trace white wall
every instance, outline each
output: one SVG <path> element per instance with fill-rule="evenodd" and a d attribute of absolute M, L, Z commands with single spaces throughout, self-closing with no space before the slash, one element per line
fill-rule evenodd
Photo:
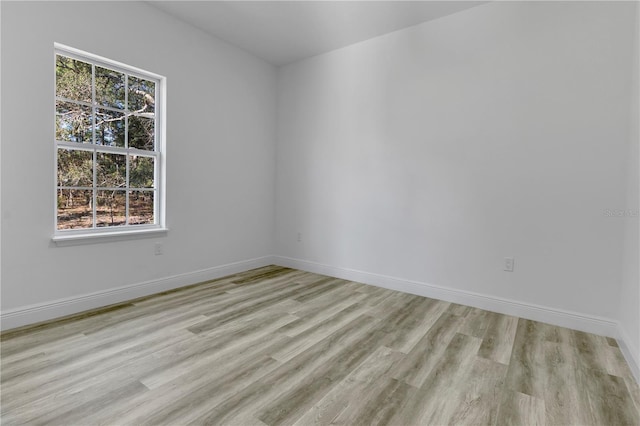
<path fill-rule="evenodd" d="M 272 253 L 274 212 L 276 69 L 270 65 L 201 32 L 142 2 L 10 2 L 2 1 L 2 145 L 2 313 L 24 307 L 88 294 L 261 257 Z M 53 143 L 54 41 L 167 76 L 167 224 L 170 230 L 166 237 L 57 248 L 50 240 L 54 230 L 53 203 Z M 154 256 L 155 241 L 164 242 L 164 256 Z M 152 293 L 156 287 L 143 290 Z"/>
<path fill-rule="evenodd" d="M 605 216 L 605 211 L 625 205 L 625 175 L 628 141 L 630 90 L 630 57 L 634 16 L 631 3 L 579 2 L 537 3 L 494 2 L 284 67 L 279 74 L 279 117 L 277 159 L 277 255 L 338 269 L 355 270 L 579 314 L 574 318 L 617 320 L 622 269 L 624 220 Z M 502 263 L 505 256 L 515 256 L 515 272 L 503 272 Z"/>
<path fill-rule="evenodd" d="M 548 4 L 492 3 L 282 68 L 279 75 L 278 144 L 276 151 L 276 69 L 143 3 L 100 2 L 20 3 L 2 1 L 2 83 L 1 180 L 2 231 L 1 311 L 23 313 L 32 320 L 88 306 L 71 304 L 36 315 L 28 306 L 54 306 L 60 299 L 85 300 L 88 293 L 106 294 L 121 286 L 152 282 L 136 291 L 151 293 L 159 289 L 154 283 L 169 287 L 213 274 L 257 264 L 273 253 L 335 268 L 347 268 L 525 303 L 619 321 L 631 352 L 640 353 L 637 219 L 605 217 L 605 209 L 638 208 L 638 83 L 637 44 L 632 88 L 629 70 L 633 36 L 633 4 L 575 3 Z M 53 231 L 52 142 L 53 45 L 55 41 L 161 74 L 168 78 L 168 237 L 58 248 L 49 241 Z M 516 257 L 515 273 L 502 272 L 502 257 Z M 163 241 L 165 255 L 153 256 L 153 243 Z M 125 299 L 132 293 L 120 292 L 108 300 Z M 96 307 L 109 298 L 94 297 Z"/>
<path fill-rule="evenodd" d="M 620 304 L 619 317 L 624 340 L 631 356 L 635 358 L 635 365 L 640 368 L 640 252 L 639 248 L 640 230 L 639 224 L 640 204 L 640 164 L 640 87 L 639 83 L 640 73 L 640 5 L 636 2 L 636 22 L 633 52 L 631 56 L 633 60 L 632 73 L 631 106 L 628 160 L 627 191 L 626 205 L 624 209 L 625 215 L 619 219 L 624 221 L 625 228 L 624 248 L 625 252 Z M 636 370 L 637 379 L 640 380 L 640 370 Z"/>

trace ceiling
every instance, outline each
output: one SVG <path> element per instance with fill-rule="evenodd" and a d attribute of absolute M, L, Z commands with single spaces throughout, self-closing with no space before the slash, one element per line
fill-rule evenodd
<path fill-rule="evenodd" d="M 275 65 L 283 65 L 336 49 L 374 37 L 458 12 L 486 2 L 482 1 L 149 1 L 148 3 L 208 33 L 243 49 Z"/>

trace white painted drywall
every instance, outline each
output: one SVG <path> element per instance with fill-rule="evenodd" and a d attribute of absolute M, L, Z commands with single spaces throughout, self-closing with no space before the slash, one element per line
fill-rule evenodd
<path fill-rule="evenodd" d="M 635 364 L 640 367 L 640 252 L 639 248 L 640 230 L 639 224 L 640 206 L 640 175 L 639 171 L 640 141 L 640 59 L 639 55 L 640 45 L 640 4 L 636 3 L 636 23 L 633 50 L 630 56 L 633 58 L 630 118 L 629 142 L 627 177 L 627 196 L 623 214 L 619 219 L 624 222 L 624 263 L 619 315 L 620 324 L 625 342 L 635 360 Z"/>
<path fill-rule="evenodd" d="M 277 160 L 277 255 L 393 277 L 604 318 L 617 318 L 622 270 L 624 220 L 606 217 L 605 210 L 625 205 L 630 93 L 630 57 L 634 15 L 631 3 L 579 2 L 494 2 L 286 66 L 279 71 L 279 108 Z M 515 256 L 515 272 L 503 272 L 503 257 Z"/>
<path fill-rule="evenodd" d="M 117 290 L 181 283 L 181 277 L 202 277 L 214 270 L 229 271 L 274 252 L 274 222 L 279 255 L 419 282 L 581 314 L 619 319 L 628 346 L 637 353 L 640 343 L 638 309 L 638 270 L 637 221 L 606 217 L 605 209 L 638 208 L 638 88 L 637 44 L 633 88 L 629 76 L 633 21 L 632 4 L 574 3 L 555 4 L 493 3 L 298 63 L 279 70 L 278 145 L 276 150 L 276 69 L 143 3 L 62 2 L 18 3 L 2 1 L 2 70 L 1 197 L 2 215 L 2 312 L 17 310 L 21 322 L 34 313 L 24 306 L 43 304 L 50 307 L 36 315 L 62 314 L 90 298 L 103 301 L 144 290 Z M 168 77 L 168 237 L 58 248 L 50 242 L 54 223 L 51 213 L 53 105 L 53 45 L 55 41 L 162 74 Z M 516 258 L 514 273 L 502 272 L 502 257 Z M 164 242 L 164 256 L 153 256 L 155 241 Z M 634 105 L 629 125 L 629 104 Z"/>
<path fill-rule="evenodd" d="M 271 254 L 273 245 L 274 202 L 276 69 L 251 55 L 213 38 L 142 2 L 3 2 L 1 35 L 2 85 L 2 307 L 4 311 L 196 271 Z M 167 237 L 58 248 L 50 240 L 54 230 L 53 206 L 54 54 L 54 41 L 167 76 L 167 224 L 170 230 Z M 155 241 L 164 243 L 164 255 L 154 256 Z"/>

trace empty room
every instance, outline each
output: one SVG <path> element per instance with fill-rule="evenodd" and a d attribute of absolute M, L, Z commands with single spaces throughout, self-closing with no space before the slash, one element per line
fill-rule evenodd
<path fill-rule="evenodd" d="M 4 425 L 508 425 L 640 425 L 640 54 L 640 1 L 5 1 L 0 2 L 1 81 L 0 170 L 0 422 Z"/>

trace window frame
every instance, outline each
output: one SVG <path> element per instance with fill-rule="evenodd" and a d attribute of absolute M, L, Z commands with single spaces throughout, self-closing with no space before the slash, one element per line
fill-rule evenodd
<path fill-rule="evenodd" d="M 166 77 L 58 43 L 54 43 L 54 82 L 56 69 L 56 59 L 58 55 L 92 64 L 92 103 L 74 100 L 70 101 L 92 108 L 92 143 L 84 143 L 56 140 L 56 127 L 57 101 L 64 101 L 65 98 L 57 96 L 57 85 L 53 84 L 53 119 L 53 152 L 54 174 L 53 185 L 54 189 L 53 206 L 54 232 L 52 239 L 57 245 L 61 245 L 143 237 L 164 234 L 168 231 L 166 224 L 166 132 L 165 122 L 166 90 Z M 96 143 L 94 110 L 97 108 L 118 111 L 100 104 L 96 101 L 94 73 L 96 67 L 102 67 L 155 83 L 154 128 L 155 141 L 153 151 L 127 147 L 129 142 L 125 142 L 125 147 L 115 147 Z M 154 158 L 154 224 L 131 224 L 97 227 L 96 203 L 98 191 L 116 189 L 109 187 L 98 187 L 96 183 L 96 160 L 99 153 L 123 154 L 128 165 L 131 154 Z M 68 189 L 91 190 L 93 199 L 92 206 L 92 228 L 58 229 L 58 192 L 59 188 Z M 58 184 L 58 152 L 60 148 L 69 148 L 73 151 L 86 151 L 92 153 L 92 165 L 93 181 L 91 187 L 79 187 Z M 144 188 L 137 189 L 126 186 L 124 192 L 127 201 L 130 191 L 144 191 Z M 129 220 L 129 203 L 125 202 L 125 217 Z M 128 183 L 129 166 L 126 170 Z M 124 96 L 128 96 L 126 88 Z"/>

